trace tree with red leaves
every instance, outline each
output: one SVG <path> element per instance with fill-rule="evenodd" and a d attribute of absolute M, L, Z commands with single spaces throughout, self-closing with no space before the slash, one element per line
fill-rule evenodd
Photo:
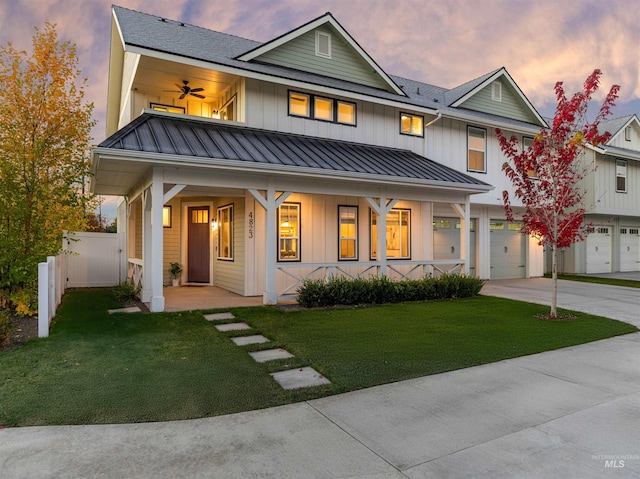
<path fill-rule="evenodd" d="M 534 138 L 530 147 L 521 149 L 515 136 L 507 139 L 499 129 L 495 129 L 501 149 L 508 159 L 502 167 L 515 189 L 513 196 L 521 201 L 525 211 L 522 217 L 523 233 L 539 238 L 539 245 L 547 245 L 551 248 L 552 262 L 552 300 L 550 318 L 557 318 L 557 252 L 559 248 L 565 248 L 586 238 L 588 225 L 584 223 L 585 207 L 583 203 L 585 192 L 581 186 L 581 180 L 595 171 L 595 162 L 587 161 L 583 154 L 588 145 L 596 146 L 605 142 L 610 138 L 610 133 L 598 133 L 598 124 L 611 115 L 620 87 L 613 84 L 594 121 L 589 123 L 586 117 L 589 103 L 598 88 L 602 72 L 597 69 L 585 80 L 583 90 L 574 94 L 570 99 L 566 97 L 562 82 L 557 82 L 555 86 L 557 105 L 551 128 L 543 128 Z M 513 221 L 514 215 L 509 191 L 503 191 L 503 200 L 508 221 Z"/>

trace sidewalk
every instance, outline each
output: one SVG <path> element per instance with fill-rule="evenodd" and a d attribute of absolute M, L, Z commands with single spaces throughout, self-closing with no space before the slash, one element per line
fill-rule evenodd
<path fill-rule="evenodd" d="M 407 381 L 281 407 L 226 416 L 186 421 L 121 425 L 16 428 L 0 430 L 0 475 L 3 479 L 36 478 L 262 478 L 502 478 L 640 478 L 640 332 L 593 343 Z"/>

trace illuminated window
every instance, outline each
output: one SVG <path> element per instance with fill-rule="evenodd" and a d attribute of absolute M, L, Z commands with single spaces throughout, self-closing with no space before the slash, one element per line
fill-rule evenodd
<path fill-rule="evenodd" d="M 627 161 L 618 159 L 616 161 L 616 192 L 627 192 L 626 182 L 627 172 Z"/>
<path fill-rule="evenodd" d="M 277 219 L 278 233 L 278 261 L 300 261 L 300 204 L 296 203 L 283 203 L 278 209 Z"/>
<path fill-rule="evenodd" d="M 172 210 L 171 206 L 164 206 L 163 209 L 163 227 L 167 228 L 171 228 L 172 224 Z"/>
<path fill-rule="evenodd" d="M 329 121 L 333 121 L 334 114 L 333 111 L 333 100 L 325 98 L 319 97 L 315 97 L 314 106 L 314 118 Z"/>
<path fill-rule="evenodd" d="M 486 172 L 485 156 L 486 154 L 486 132 L 485 130 L 469 126 L 468 129 L 468 171 Z"/>
<path fill-rule="evenodd" d="M 233 204 L 224 206 L 217 209 L 218 237 L 218 259 L 225 260 L 233 260 Z"/>
<path fill-rule="evenodd" d="M 235 96 L 229 100 L 218 112 L 220 119 L 231 121 L 235 121 L 236 117 Z"/>
<path fill-rule="evenodd" d="M 192 218 L 191 223 L 195 224 L 202 223 L 208 223 L 209 221 L 209 210 L 207 209 L 193 209 L 192 212 Z"/>
<path fill-rule="evenodd" d="M 183 107 L 168 105 L 155 103 L 151 103 L 150 106 L 151 110 L 159 111 L 184 114 L 185 112 L 185 108 Z"/>
<path fill-rule="evenodd" d="M 355 104 L 338 100 L 337 103 L 337 122 L 345 124 L 354 125 L 356 124 L 356 111 Z"/>
<path fill-rule="evenodd" d="M 423 122 L 424 120 L 422 116 L 418 116 L 405 113 L 400 113 L 400 132 L 404 134 L 416 136 L 424 136 Z"/>
<path fill-rule="evenodd" d="M 289 114 L 297 116 L 310 117 L 310 96 L 305 94 L 290 92 L 289 95 Z"/>
<path fill-rule="evenodd" d="M 410 258 L 410 210 L 400 209 L 393 209 L 386 215 L 386 252 L 387 258 L 391 258 L 406 259 Z M 377 258 L 377 229 L 376 222 L 377 218 L 375 213 L 371 210 L 371 259 Z"/>
<path fill-rule="evenodd" d="M 358 260 L 358 226 L 358 210 L 357 206 L 339 206 L 339 260 Z"/>
<path fill-rule="evenodd" d="M 523 145 L 523 150 L 525 151 L 530 148 L 533 144 L 533 138 L 527 137 L 523 137 L 522 143 Z M 537 178 L 537 174 L 536 170 L 535 165 L 531 165 L 531 167 L 527 169 L 527 175 L 531 178 Z"/>

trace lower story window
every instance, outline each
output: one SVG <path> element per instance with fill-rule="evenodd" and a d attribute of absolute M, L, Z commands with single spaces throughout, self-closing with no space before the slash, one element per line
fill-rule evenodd
<path fill-rule="evenodd" d="M 217 212 L 218 232 L 218 259 L 229 260 L 233 260 L 233 204 L 218 208 Z"/>
<path fill-rule="evenodd" d="M 278 209 L 277 220 L 278 218 L 278 261 L 300 261 L 300 203 L 283 203 Z"/>
<path fill-rule="evenodd" d="M 386 215 L 386 254 L 387 258 L 393 258 L 406 259 L 410 258 L 410 217 L 411 211 L 407 209 L 393 209 Z M 377 256 L 377 234 L 378 234 L 376 222 L 377 218 L 375 213 L 371 210 L 371 256 L 374 260 Z"/>
<path fill-rule="evenodd" d="M 358 242 L 357 238 L 358 210 L 357 206 L 339 206 L 339 260 L 358 260 Z"/>

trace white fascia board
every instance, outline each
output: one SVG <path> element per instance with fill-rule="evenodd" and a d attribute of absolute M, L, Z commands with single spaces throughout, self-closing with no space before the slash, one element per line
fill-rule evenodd
<path fill-rule="evenodd" d="M 453 113 L 449 111 L 442 111 L 442 116 L 446 118 L 462 121 L 476 125 L 483 126 L 487 126 L 500 128 L 502 130 L 507 130 L 515 133 L 530 134 L 537 134 L 542 127 L 533 124 L 530 128 L 514 126 L 514 125 L 508 123 L 504 123 L 498 120 L 488 120 L 484 118 L 479 118 L 471 114 L 458 113 L 458 112 Z"/>
<path fill-rule="evenodd" d="M 454 102 L 451 106 L 454 107 L 458 107 L 496 80 L 500 78 L 505 78 L 518 94 L 519 96 L 525 103 L 529 109 L 539 121 L 541 125 L 539 126 L 548 126 L 545 120 L 540 116 L 535 108 L 524 94 L 519 87 L 513 80 L 504 67 L 503 67 L 490 77 L 463 96 Z"/>
<path fill-rule="evenodd" d="M 172 62 L 186 64 L 200 68 L 208 69 L 212 69 L 212 65 L 215 65 L 215 69 L 221 72 L 278 84 L 284 85 L 291 88 L 312 90 L 330 95 L 335 95 L 355 100 L 359 100 L 398 108 L 402 108 L 431 115 L 437 115 L 438 110 L 410 103 L 402 102 L 398 102 L 378 97 L 325 86 L 315 83 L 310 83 L 294 80 L 279 76 L 256 72 L 240 68 L 185 57 L 157 51 L 135 46 L 127 45 L 125 51 Z"/>
<path fill-rule="evenodd" d="M 611 137 L 607 142 L 608 145 L 612 140 L 623 132 L 629 126 L 634 122 L 639 125 L 640 125 L 640 123 L 637 117 L 634 113 L 633 116 L 620 128 L 616 132 L 611 134 L 613 135 Z"/>
<path fill-rule="evenodd" d="M 93 149 L 94 154 L 106 160 L 134 160 L 138 162 L 170 166 L 188 166 L 202 168 L 222 169 L 236 172 L 240 171 L 257 174 L 278 174 L 283 176 L 325 179 L 331 179 L 343 181 L 366 182 L 384 185 L 407 186 L 427 186 L 444 190 L 455 191 L 463 191 L 473 194 L 488 192 L 495 188 L 490 185 L 482 185 L 459 183 L 453 184 L 446 182 L 408 178 L 402 178 L 401 182 L 397 177 L 363 173 L 345 172 L 330 170 L 321 170 L 305 167 L 296 167 L 294 171 L 287 165 L 277 165 L 225 159 L 221 158 L 206 158 L 178 155 L 160 154 L 136 151 L 120 150 L 116 151 L 109 148 L 97 147 Z"/>
<path fill-rule="evenodd" d="M 325 14 L 317 19 L 276 39 L 237 57 L 237 60 L 244 61 L 249 61 L 296 38 L 325 24 L 329 23 L 334 29 L 338 31 L 344 40 L 348 42 L 351 47 L 355 49 L 358 53 L 385 81 L 396 93 L 405 97 L 408 96 L 395 83 L 359 45 L 347 31 L 329 14 Z"/>

